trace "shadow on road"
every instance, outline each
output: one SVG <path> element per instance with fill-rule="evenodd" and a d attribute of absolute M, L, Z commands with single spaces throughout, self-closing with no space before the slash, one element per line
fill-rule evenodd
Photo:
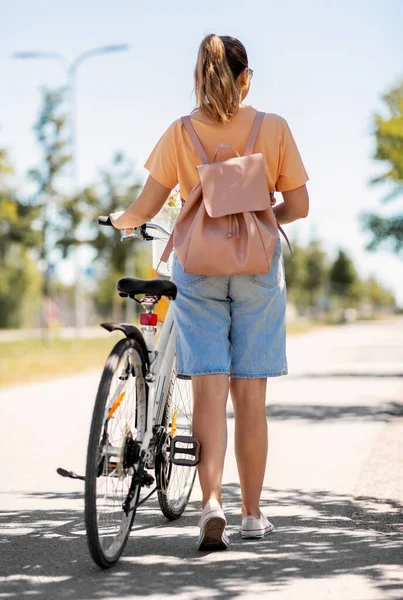
<path fill-rule="evenodd" d="M 347 406 L 339 405 L 334 406 L 323 404 L 314 405 L 312 404 L 291 404 L 285 403 L 268 405 L 266 408 L 266 413 L 270 421 L 279 420 L 304 420 L 313 423 L 328 420 L 352 420 L 357 419 L 361 421 L 388 421 L 392 418 L 396 418 L 403 417 L 403 404 L 396 402 L 387 402 L 389 403 L 366 405 Z M 227 413 L 228 418 L 234 418 L 233 410 Z"/>
<path fill-rule="evenodd" d="M 251 589 L 277 590 L 297 579 L 329 578 L 352 573 L 363 578 L 379 590 L 392 590 L 398 599 L 403 596 L 403 581 L 393 576 L 403 563 L 402 504 L 391 501 L 379 501 L 373 498 L 352 498 L 327 492 L 305 493 L 298 490 L 281 491 L 265 488 L 263 496 L 263 505 L 268 516 L 272 505 L 277 515 L 274 519 L 276 532 L 262 541 L 242 541 L 238 532 L 240 503 L 239 486 L 232 484 L 224 486 L 224 501 L 230 537 L 230 550 L 219 553 L 200 553 L 195 550 L 199 504 L 191 503 L 183 516 L 178 521 L 168 522 L 163 518 L 155 501 L 140 508 L 134 530 L 121 561 L 112 569 L 103 572 L 93 565 L 87 552 L 82 511 L 83 494 L 26 494 L 23 499 L 41 504 L 41 509 L 0 512 L 1 556 L 0 596 L 10 598 L 22 598 L 26 593 L 49 599 L 69 598 L 92 600 L 104 598 L 149 597 L 211 598 L 234 599 Z M 77 509 L 51 508 L 56 498 L 59 505 L 77 503 Z"/>
<path fill-rule="evenodd" d="M 341 378 L 361 378 L 365 379 L 369 378 L 373 379 L 384 378 L 403 378 L 403 372 L 387 373 L 389 372 L 380 372 L 376 373 L 372 372 L 365 372 L 356 371 L 352 372 L 337 372 L 305 373 L 302 375 L 297 375 L 289 374 L 288 377 L 289 380 L 297 380 L 318 379 Z"/>

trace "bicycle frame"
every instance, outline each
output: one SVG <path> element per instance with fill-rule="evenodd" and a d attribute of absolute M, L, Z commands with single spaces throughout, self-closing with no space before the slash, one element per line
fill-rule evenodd
<path fill-rule="evenodd" d="M 146 380 L 148 387 L 148 410 L 145 410 L 146 420 L 143 437 L 141 441 L 140 455 L 145 457 L 146 462 L 149 456 L 150 443 L 154 435 L 154 427 L 156 423 L 160 423 L 164 412 L 170 379 L 175 356 L 175 345 L 174 324 L 171 305 L 170 306 L 163 324 L 157 346 L 155 349 L 155 337 L 157 330 L 154 326 L 142 326 L 141 331 L 148 354 L 149 366 L 146 376 Z M 156 230 L 168 238 L 171 233 L 156 223 L 148 222 L 138 229 L 134 229 L 132 233 L 128 234 L 122 233 L 121 241 L 132 238 L 137 239 L 150 240 L 154 239 L 146 230 Z M 156 299 L 144 297 L 140 302 L 147 313 L 152 314 L 157 303 Z M 119 385 L 110 403 L 111 406 L 121 391 Z M 130 336 L 125 329 L 125 324 L 121 324 L 121 328 L 129 338 Z"/>
<path fill-rule="evenodd" d="M 153 409 L 147 411 L 147 419 L 145 431 L 141 446 L 141 450 L 147 453 L 153 436 L 153 429 L 156 423 L 161 422 L 168 392 L 168 387 L 175 357 L 175 341 L 174 324 L 172 312 L 172 308 L 170 305 L 160 335 L 156 350 L 154 347 L 156 329 L 152 326 L 146 326 L 142 328 L 143 335 L 150 357 L 150 366 L 146 378 L 148 385 L 148 407 Z"/>

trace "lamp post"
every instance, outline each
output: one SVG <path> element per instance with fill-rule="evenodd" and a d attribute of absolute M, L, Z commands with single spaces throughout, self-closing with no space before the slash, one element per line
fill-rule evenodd
<path fill-rule="evenodd" d="M 70 108 L 69 113 L 70 144 L 71 162 L 71 176 L 73 193 L 77 192 L 78 188 L 77 133 L 76 132 L 77 128 L 76 107 L 77 72 L 82 63 L 91 57 L 118 52 L 127 51 L 131 47 L 127 44 L 121 44 L 117 45 L 110 45 L 87 50 L 80 54 L 70 64 L 61 53 L 42 51 L 26 51 L 14 53 L 12 59 L 40 59 L 55 60 L 62 66 L 66 73 L 67 79 L 67 88 L 68 100 Z M 75 323 L 77 332 L 79 332 L 81 325 L 81 311 L 80 268 L 77 254 L 76 259 L 75 311 Z"/>
<path fill-rule="evenodd" d="M 46 59 L 55 60 L 62 66 L 66 73 L 67 79 L 67 89 L 70 108 L 70 140 L 72 167 L 71 171 L 74 190 L 76 192 L 78 185 L 77 146 L 76 123 L 77 123 L 76 114 L 76 82 L 78 69 L 83 62 L 92 57 L 107 54 L 125 51 L 129 50 L 130 45 L 126 44 L 112 45 L 91 49 L 79 54 L 70 64 L 61 54 L 53 52 L 45 52 L 27 51 L 14 53 L 11 58 L 18 59 Z"/>

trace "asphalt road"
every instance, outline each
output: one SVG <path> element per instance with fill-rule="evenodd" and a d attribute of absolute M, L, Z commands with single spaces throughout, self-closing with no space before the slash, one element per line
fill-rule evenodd
<path fill-rule="evenodd" d="M 61 465 L 82 473 L 90 418 L 99 372 L 37 384 L 1 390 L 0 537 L 0 598 L 78 599 L 83 600 L 144 598 L 158 600 L 174 596 L 177 600 L 271 598 L 278 600 L 402 600 L 403 590 L 403 319 L 312 330 L 309 334 L 291 337 L 288 346 L 290 376 L 269 381 L 267 403 L 270 437 L 270 450 L 262 506 L 277 528 L 265 541 L 242 541 L 240 537 L 240 496 L 232 445 L 233 419 L 231 402 L 228 406 L 230 440 L 224 478 L 224 506 L 229 524 L 230 550 L 219 553 L 198 553 L 195 548 L 201 492 L 196 485 L 188 509 L 180 520 L 169 524 L 162 516 L 155 502 L 142 506 L 123 558 L 114 569 L 103 572 L 93 565 L 87 551 L 83 521 L 83 483 L 59 478 L 54 470 Z"/>

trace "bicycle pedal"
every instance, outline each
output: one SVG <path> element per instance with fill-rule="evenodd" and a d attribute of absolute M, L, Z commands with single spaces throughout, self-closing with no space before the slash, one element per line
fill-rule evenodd
<path fill-rule="evenodd" d="M 57 472 L 60 476 L 73 479 L 85 480 L 85 477 L 77 474 L 75 472 L 66 470 L 66 469 L 61 468 L 57 468 Z"/>
<path fill-rule="evenodd" d="M 195 438 L 191 436 L 176 436 L 170 440 L 170 462 L 177 465 L 193 467 L 197 465 L 200 461 L 200 442 Z M 191 455 L 194 458 L 190 458 Z"/>

